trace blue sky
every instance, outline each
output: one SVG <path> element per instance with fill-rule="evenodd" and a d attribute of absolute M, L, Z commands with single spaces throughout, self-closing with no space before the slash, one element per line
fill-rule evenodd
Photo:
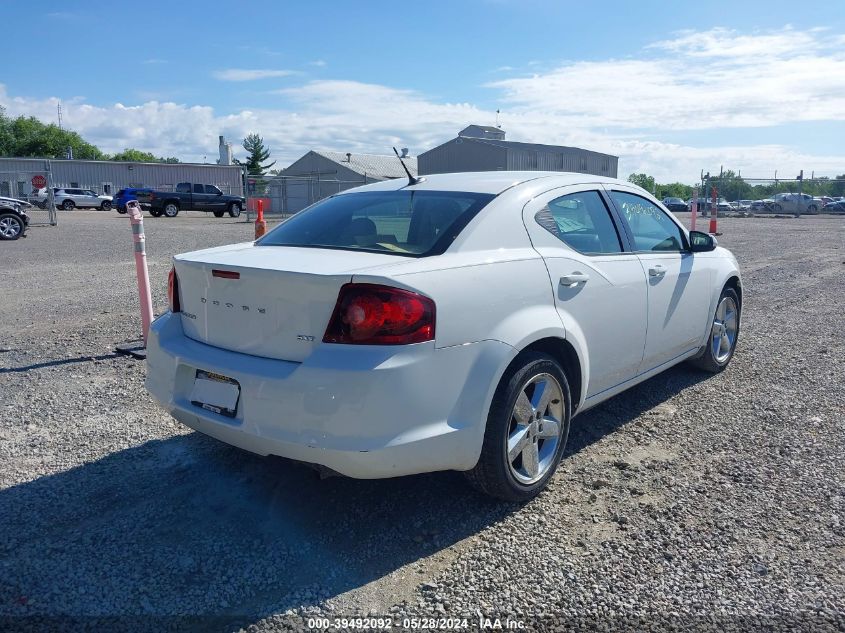
<path fill-rule="evenodd" d="M 552 2 L 543 0 L 409 3 L 387 2 L 263 2 L 259 3 L 150 2 L 42 2 L 36 15 L 31 4 L 13 3 L 4 7 L 4 21 L 58 36 L 37 38 L 19 49 L 6 48 L 0 78 L 0 103 L 12 114 L 30 114 L 54 121 L 57 100 L 62 100 L 65 123 L 109 152 L 130 146 L 188 160 L 214 160 L 218 133 L 236 142 L 251 130 L 261 133 L 283 166 L 311 148 L 382 153 L 395 143 L 419 153 L 449 138 L 468 123 L 494 124 L 497 107 L 509 139 L 583 146 L 620 155 L 620 175 L 644 169 L 664 180 L 694 181 L 700 169 L 718 169 L 720 163 L 760 177 L 774 170 L 801 169 L 827 174 L 845 173 L 845 15 L 840 1 L 818 2 Z"/>

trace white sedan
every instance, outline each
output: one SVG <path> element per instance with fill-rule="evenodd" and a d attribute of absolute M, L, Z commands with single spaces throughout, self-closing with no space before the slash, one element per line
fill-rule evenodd
<path fill-rule="evenodd" d="M 257 241 L 197 251 L 175 257 L 169 285 L 171 309 L 152 324 L 148 341 L 147 389 L 179 422 L 228 443 L 262 455 L 278 455 L 351 477 L 377 478 L 451 469 L 465 471 L 470 481 L 484 492 L 509 500 L 529 500 L 547 484 L 564 453 L 571 417 L 686 359 L 710 372 L 722 371 L 732 359 L 739 331 L 743 292 L 736 258 L 707 234 L 687 231 L 656 199 L 640 188 L 618 180 L 579 174 L 539 172 L 487 172 L 427 176 L 414 184 L 397 179 L 346 191 L 310 206 Z"/>

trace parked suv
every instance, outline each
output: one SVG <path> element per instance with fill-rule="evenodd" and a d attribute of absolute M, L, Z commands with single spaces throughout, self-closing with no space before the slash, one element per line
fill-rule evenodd
<path fill-rule="evenodd" d="M 773 204 L 775 211 L 781 211 L 789 213 L 814 213 L 818 211 L 819 206 L 817 201 L 811 196 L 807 194 L 791 193 L 778 193 L 773 198 Z"/>
<path fill-rule="evenodd" d="M 149 188 L 126 188 L 118 190 L 112 201 L 112 206 L 116 209 L 118 213 L 123 214 L 127 213 L 126 203 L 130 201 L 137 200 L 137 195 L 140 193 L 146 193 L 153 190 Z M 141 204 L 142 208 L 149 208 L 149 204 Z"/>
<path fill-rule="evenodd" d="M 24 236 L 29 222 L 29 217 L 26 212 L 26 208 L 33 206 L 28 203 L 12 198 L 0 197 L 0 240 L 15 240 Z"/>
<path fill-rule="evenodd" d="M 96 208 L 104 210 L 108 210 L 112 208 L 112 203 L 113 197 L 108 195 L 99 195 L 92 190 L 88 189 L 62 187 L 53 189 L 54 195 L 54 200 L 56 207 L 66 210 L 71 210 L 75 208 Z M 44 189 L 44 193 L 40 195 L 47 199 L 47 193 Z"/>

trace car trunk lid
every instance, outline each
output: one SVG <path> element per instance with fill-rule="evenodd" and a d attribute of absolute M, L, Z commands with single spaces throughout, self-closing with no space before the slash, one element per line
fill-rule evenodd
<path fill-rule="evenodd" d="M 205 250 L 175 257 L 175 266 L 178 279 L 183 329 L 189 338 L 224 349 L 252 355 L 297 362 L 304 361 L 321 341 L 343 284 L 350 282 L 354 273 L 397 262 L 397 256 L 336 250 L 255 245 L 251 243 Z"/>

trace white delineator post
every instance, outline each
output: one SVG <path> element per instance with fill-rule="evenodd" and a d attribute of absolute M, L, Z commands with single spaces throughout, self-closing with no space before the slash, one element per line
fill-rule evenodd
<path fill-rule="evenodd" d="M 693 231 L 696 229 L 696 220 L 698 209 L 698 201 L 699 191 L 697 187 L 693 191 L 693 197 L 691 207 L 691 211 L 690 230 Z"/>
<path fill-rule="evenodd" d="M 135 201 L 129 201 L 126 206 L 132 229 L 138 290 L 141 310 L 143 343 L 146 345 L 149 328 L 152 321 L 153 312 L 147 262 L 145 248 L 145 236 L 143 226 L 143 216 L 139 203 Z"/>

